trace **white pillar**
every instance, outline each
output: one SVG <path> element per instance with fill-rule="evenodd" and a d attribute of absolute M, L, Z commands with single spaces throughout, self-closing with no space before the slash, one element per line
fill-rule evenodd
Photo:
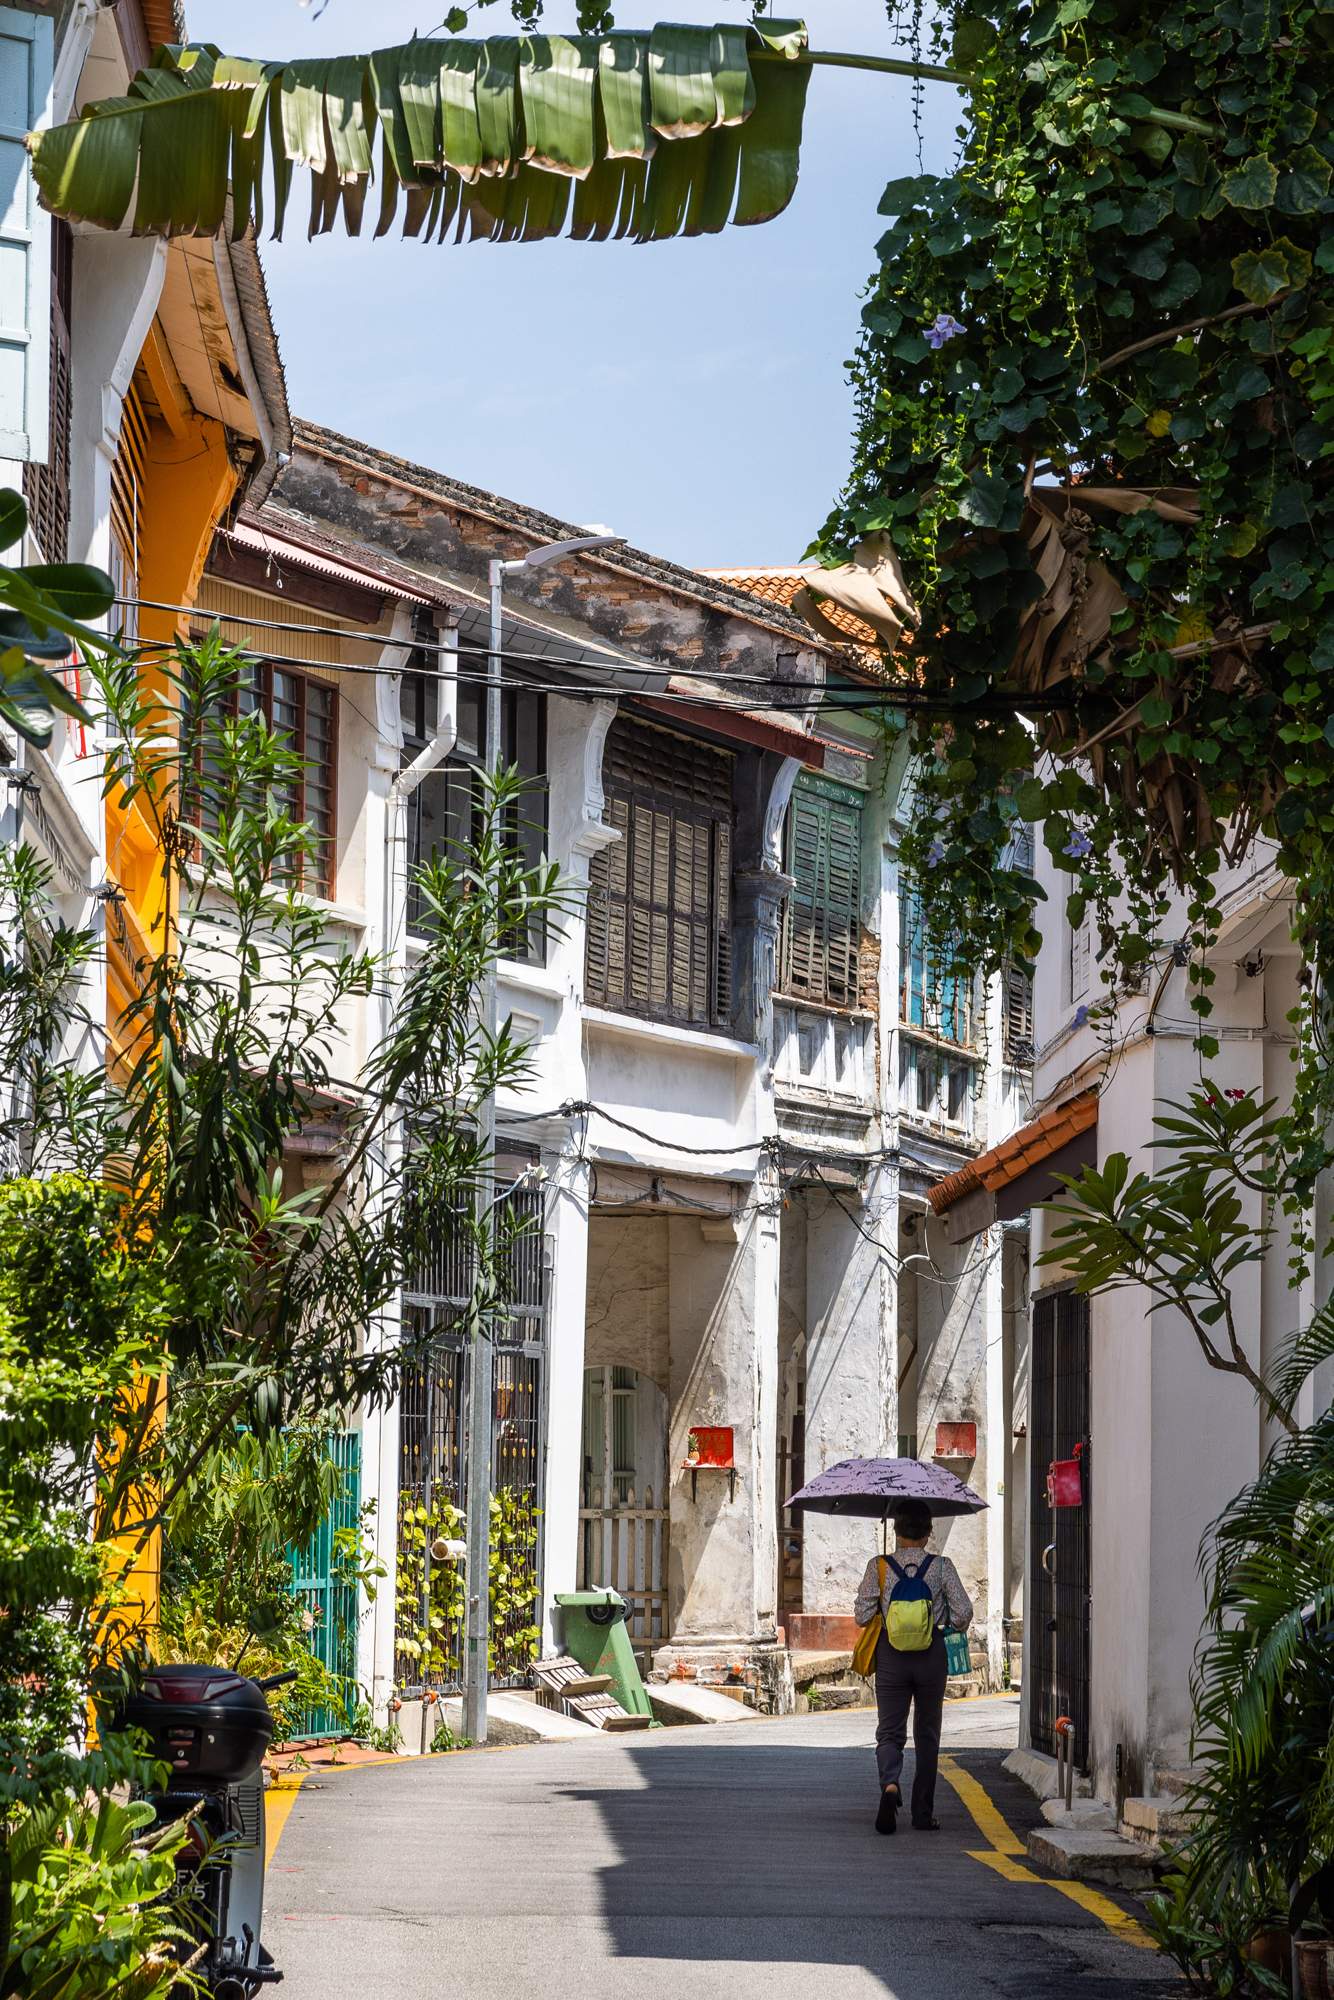
<path fill-rule="evenodd" d="M 547 1359 L 548 1377 L 541 1620 L 544 1652 L 555 1649 L 551 1607 L 556 1594 L 575 1589 L 576 1580 L 582 1474 L 582 1422 L 588 1259 L 588 1210 L 591 1176 L 574 1137 L 565 1148 L 550 1186 L 547 1227 L 552 1238 L 553 1260 L 547 1323 Z"/>
<path fill-rule="evenodd" d="M 401 762 L 400 679 L 408 657 L 410 614 L 400 605 L 375 681 L 377 736 L 371 767 L 366 776 L 364 905 L 367 921 L 365 944 L 381 965 L 376 994 L 365 999 L 366 1031 L 361 1038 L 365 1056 L 392 1028 L 396 1001 L 406 967 L 406 834 L 393 787 Z M 358 1675 L 369 1696 L 377 1726 L 389 1721 L 388 1703 L 394 1691 L 397 1528 L 400 1447 L 399 1396 L 361 1411 L 362 1498 L 375 1500 L 372 1533 L 374 1555 L 381 1570 L 373 1601 L 360 1607 Z M 396 1294 L 367 1330 L 367 1345 L 380 1353 L 392 1353 L 402 1346 L 401 1300 Z M 386 1179 L 395 1173 L 402 1140 L 395 1120 L 386 1131 L 384 1172 L 371 1198 L 382 1199 Z"/>
<path fill-rule="evenodd" d="M 996 1223 L 987 1232 L 985 1274 L 978 1306 L 982 1316 L 985 1351 L 984 1401 L 985 1424 L 980 1453 L 982 1496 L 987 1502 L 986 1527 L 987 1600 L 985 1630 L 989 1684 L 996 1689 L 1002 1685 L 1005 1650 L 1005 1616 L 1008 1606 L 1008 1499 L 1006 1487 L 1007 1401 L 1007 1348 L 1004 1288 L 1005 1244 L 1003 1227 Z"/>

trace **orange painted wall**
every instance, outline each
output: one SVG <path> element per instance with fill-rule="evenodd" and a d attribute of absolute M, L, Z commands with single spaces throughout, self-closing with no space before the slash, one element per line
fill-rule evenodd
<path fill-rule="evenodd" d="M 222 424 L 192 413 L 174 432 L 161 417 L 151 420 L 141 493 L 139 597 L 162 604 L 191 606 L 194 602 L 215 529 L 236 492 L 240 475 L 231 460 Z M 167 912 L 161 855 L 151 820 L 141 807 L 112 794 L 106 803 L 109 869 L 126 894 L 121 917 L 130 941 L 129 954 L 114 940 L 108 948 L 108 1032 L 113 1053 L 124 1048 L 118 1020 L 129 995 L 133 959 L 162 950 Z M 160 1599 L 161 1531 L 133 1558 L 118 1619 L 127 1634 L 150 1635 L 156 1630 Z M 178 612 L 140 608 L 139 627 L 141 639 L 171 641 L 187 624 Z M 168 683 L 149 654 L 141 667 L 141 683 L 161 699 L 168 700 Z M 127 1555 L 140 1538 L 140 1530 L 110 1537 Z M 165 1382 L 154 1397 L 165 1415 Z"/>

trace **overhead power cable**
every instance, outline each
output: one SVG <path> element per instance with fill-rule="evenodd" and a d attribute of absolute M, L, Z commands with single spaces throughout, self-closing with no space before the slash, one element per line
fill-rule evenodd
<path fill-rule="evenodd" d="M 783 713 L 879 711 L 888 708 L 952 715 L 962 707 L 970 713 L 1041 713 L 1115 706 L 1109 697 L 1071 692 L 1052 698 L 1023 695 L 985 696 L 966 703 L 916 694 L 911 687 L 858 685 L 836 690 L 777 675 L 719 674 L 721 686 L 784 691 L 785 699 L 770 701 L 746 698 L 746 710 Z M 244 615 L 141 599 L 117 598 L 121 607 L 153 609 L 261 630 L 289 631 L 387 648 L 391 646 L 427 656 L 489 658 L 490 649 L 483 645 L 443 644 L 339 627 L 254 619 Z M 497 656 L 505 663 L 535 670 L 548 666 L 604 667 L 625 674 L 672 673 L 672 663 L 654 660 L 634 661 L 618 655 L 539 653 L 503 646 Z M 386 669 L 367 663 L 336 662 L 265 652 L 263 657 L 275 664 L 319 671 L 381 675 Z M 651 699 L 734 712 L 744 705 L 702 692 L 654 689 Z M 408 665 L 399 671 L 428 679 L 483 685 L 486 676 Z M 592 687 L 586 682 L 563 685 L 542 681 L 543 690 L 573 698 L 602 699 L 614 689 Z M 132 650 L 169 652 L 175 649 L 175 640 L 139 640 Z"/>

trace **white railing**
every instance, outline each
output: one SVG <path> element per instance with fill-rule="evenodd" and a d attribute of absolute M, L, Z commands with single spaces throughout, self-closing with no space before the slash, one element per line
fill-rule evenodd
<path fill-rule="evenodd" d="M 645 1487 L 641 1503 L 630 1486 L 622 1497 L 614 1493 L 604 1496 L 602 1487 L 593 1487 L 589 1505 L 581 1507 L 576 1586 L 582 1590 L 610 1586 L 629 1601 L 628 1627 L 632 1644 L 638 1652 L 650 1651 L 669 1637 L 667 1599 L 668 1508 L 654 1505 L 653 1488 Z"/>

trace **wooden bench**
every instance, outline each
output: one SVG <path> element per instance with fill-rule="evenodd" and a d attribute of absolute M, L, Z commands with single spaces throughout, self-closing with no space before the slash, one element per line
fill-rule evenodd
<path fill-rule="evenodd" d="M 612 1676 L 604 1674 L 588 1674 L 574 1658 L 566 1657 L 538 1661 L 531 1672 L 539 1703 L 585 1722 L 594 1728 L 609 1731 L 635 1730 L 649 1726 L 651 1718 L 628 1713 L 610 1692 Z"/>

